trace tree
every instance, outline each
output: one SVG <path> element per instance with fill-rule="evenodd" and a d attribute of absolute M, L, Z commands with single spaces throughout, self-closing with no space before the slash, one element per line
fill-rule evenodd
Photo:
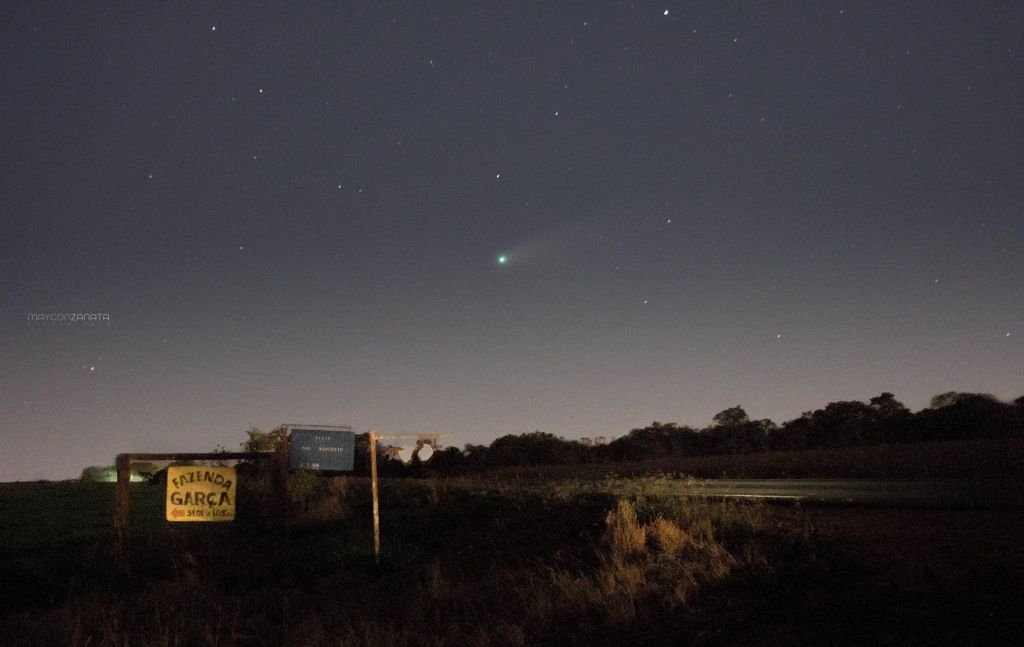
<path fill-rule="evenodd" d="M 450 446 L 435 452 L 428 463 L 429 471 L 442 474 L 459 474 L 465 472 L 465 456 L 458 447 Z"/>
<path fill-rule="evenodd" d="M 250 425 L 249 429 L 246 429 L 247 439 L 241 443 L 242 449 L 247 452 L 258 452 L 275 451 L 280 438 L 280 434 L 277 430 L 269 432 L 263 432 L 258 427 Z"/>
<path fill-rule="evenodd" d="M 626 436 L 616 439 L 609 444 L 607 454 L 616 460 L 639 460 L 647 458 L 659 458 L 672 454 L 685 443 L 684 437 L 687 430 L 680 430 L 675 423 L 662 423 L 655 421 L 646 427 L 633 429 Z"/>
<path fill-rule="evenodd" d="M 768 436 L 768 447 L 773 450 L 804 450 L 811 446 L 814 431 L 813 412 L 807 411 L 802 413 L 801 417 L 785 422 L 782 426 L 771 430 Z"/>
<path fill-rule="evenodd" d="M 468 469 L 479 471 L 485 468 L 489 461 L 489 446 L 466 443 L 463 449 L 463 462 Z"/>
<path fill-rule="evenodd" d="M 724 410 L 715 415 L 712 420 L 714 426 L 718 427 L 723 426 L 736 426 L 744 424 L 750 421 L 749 416 L 739 404 L 735 406 Z"/>
<path fill-rule="evenodd" d="M 967 403 L 974 406 L 980 405 L 984 406 L 984 403 L 998 403 L 998 399 L 993 394 L 949 391 L 944 393 L 933 396 L 930 403 L 930 408 L 935 409 L 939 409 L 950 406 Z"/>
<path fill-rule="evenodd" d="M 865 440 L 869 442 L 903 442 L 909 439 L 912 414 L 902 402 L 898 401 L 892 393 L 884 392 L 879 395 L 870 399 L 869 405 L 876 413 L 875 420 L 865 436 Z"/>
<path fill-rule="evenodd" d="M 954 391 L 951 391 L 933 396 L 930 401 L 930 409 L 938 409 L 955 404 L 961 393 Z"/>
<path fill-rule="evenodd" d="M 530 433 L 503 436 L 492 442 L 488 452 L 487 463 L 493 466 L 519 466 L 573 463 L 578 462 L 583 448 L 580 443 L 564 439 L 548 432 L 535 431 Z"/>
<path fill-rule="evenodd" d="M 838 447 L 860 445 L 875 435 L 873 429 L 876 419 L 876 412 L 872 407 L 860 401 L 840 401 L 829 403 L 824 409 L 816 410 L 812 416 L 814 432 L 811 445 L 821 447 Z"/>
<path fill-rule="evenodd" d="M 992 394 L 961 392 L 949 392 L 933 396 L 931 408 L 920 412 L 914 419 L 914 439 L 918 441 L 1006 437 L 1017 436 L 1021 434 L 1021 423 L 1013 406 L 999 401 Z"/>
<path fill-rule="evenodd" d="M 871 398 L 869 402 L 870 406 L 884 416 L 887 417 L 906 414 L 910 412 L 900 401 L 896 400 L 894 394 L 890 392 L 884 392 L 877 396 Z"/>

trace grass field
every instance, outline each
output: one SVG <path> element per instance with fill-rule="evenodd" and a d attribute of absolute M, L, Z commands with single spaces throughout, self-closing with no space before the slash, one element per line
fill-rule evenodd
<path fill-rule="evenodd" d="M 809 478 L 852 479 L 864 478 L 887 479 L 916 479 L 997 478 L 1024 479 L 1024 438 L 964 440 L 906 444 L 884 444 L 843 448 L 769 452 L 750 454 L 695 456 L 670 456 L 633 462 L 600 463 L 501 468 L 498 473 L 508 476 L 519 475 L 574 479 L 613 476 L 630 478 L 655 474 L 687 475 L 699 478 L 756 479 L 805 479 Z"/>
<path fill-rule="evenodd" d="M 4 645 L 556 645 L 1019 644 L 1024 610 L 1017 601 L 1024 581 L 1024 558 L 1018 542 L 1024 531 L 1019 511 L 890 510 L 783 507 L 660 496 L 654 479 L 639 479 L 617 492 L 590 487 L 591 481 L 525 481 L 493 476 L 477 479 L 384 481 L 382 493 L 383 564 L 373 565 L 368 484 L 359 478 L 316 479 L 300 474 L 293 486 L 292 519 L 284 532 L 266 514 L 264 482 L 241 483 L 238 521 L 228 524 L 169 524 L 163 521 L 161 488 L 133 484 L 132 575 L 119 576 L 111 561 L 113 487 L 109 484 L 33 483 L 0 485 L 0 622 Z"/>

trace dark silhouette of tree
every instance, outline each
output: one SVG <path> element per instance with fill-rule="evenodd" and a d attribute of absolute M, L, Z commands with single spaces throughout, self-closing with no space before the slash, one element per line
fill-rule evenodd
<path fill-rule="evenodd" d="M 770 430 L 768 437 L 768 446 L 770 450 L 785 451 L 803 450 L 811 447 L 811 440 L 814 434 L 813 412 L 809 411 L 803 413 L 800 417 L 786 422 L 780 427 Z"/>
<path fill-rule="evenodd" d="M 702 454 L 736 454 L 757 452 L 768 449 L 768 432 L 776 427 L 770 419 L 752 421 L 741 406 L 737 405 L 720 412 L 713 417 L 711 426 L 701 432 Z"/>
<path fill-rule="evenodd" d="M 921 411 L 914 417 L 912 434 L 914 441 L 1010 437 L 1022 435 L 1022 418 L 1017 407 L 1001 402 L 990 394 L 978 393 L 949 392 L 932 397 L 932 407 Z"/>
<path fill-rule="evenodd" d="M 841 401 L 830 403 L 822 410 L 816 411 L 814 415 L 816 438 L 818 445 L 824 447 L 837 447 L 861 445 L 872 436 L 871 430 L 877 419 L 875 410 L 871 406 L 859 401 Z"/>
<path fill-rule="evenodd" d="M 735 406 L 724 410 L 716 414 L 712 420 L 714 426 L 737 426 L 749 422 L 749 416 L 739 404 Z"/>
<path fill-rule="evenodd" d="M 930 401 L 930 409 L 939 409 L 954 404 L 960 395 L 960 392 L 951 391 L 933 396 Z"/>
<path fill-rule="evenodd" d="M 458 448 L 453 446 L 447 447 L 435 452 L 426 464 L 429 472 L 439 474 L 456 475 L 465 473 L 467 470 L 465 454 Z"/>
<path fill-rule="evenodd" d="M 693 455 L 701 452 L 701 438 L 700 433 L 696 430 L 686 426 L 679 427 L 674 423 L 670 423 L 664 427 L 664 433 L 668 441 L 669 451 L 672 455 Z"/>
<path fill-rule="evenodd" d="M 488 451 L 487 464 L 494 466 L 517 466 L 576 463 L 580 461 L 581 455 L 585 448 L 581 443 L 564 439 L 548 432 L 535 431 L 527 434 L 503 436 L 492 442 Z"/>
<path fill-rule="evenodd" d="M 450 446 L 434 453 L 430 461 L 414 461 L 410 466 L 390 458 L 382 445 L 378 446 L 379 470 L 383 476 L 411 476 L 461 474 L 484 471 L 490 468 L 611 461 L 638 461 L 668 457 L 835 448 L 881 443 L 934 441 L 981 438 L 1024 437 L 1024 395 L 1007 404 L 989 394 L 951 391 L 933 396 L 929 407 L 914 414 L 890 392 L 883 392 L 867 401 L 837 401 L 779 425 L 767 419 L 752 420 L 740 404 L 717 413 L 709 426 L 701 430 L 655 421 L 607 443 L 575 441 L 542 431 L 498 437 L 489 445 L 466 444 L 462 450 Z M 248 450 L 265 451 L 274 449 L 279 435 L 249 427 L 243 447 Z M 355 435 L 354 475 L 369 475 L 368 434 Z M 104 468 L 86 468 L 81 479 L 96 478 Z M 256 466 L 241 464 L 240 470 Z"/>
<path fill-rule="evenodd" d="M 909 438 L 912 413 L 890 392 L 884 392 L 879 395 L 870 399 L 869 404 L 876 413 L 876 417 L 873 425 L 865 435 L 865 442 L 904 442 Z"/>
<path fill-rule="evenodd" d="M 631 461 L 662 457 L 670 455 L 684 455 L 700 453 L 700 444 L 697 432 L 687 427 L 679 427 L 674 423 L 662 423 L 655 421 L 646 427 L 633 429 L 627 435 L 614 440 L 606 446 L 596 448 L 602 455 L 617 460 Z"/>
<path fill-rule="evenodd" d="M 889 393 L 883 393 L 868 404 L 858 401 L 841 401 L 829 403 L 822 409 L 804 413 L 799 419 L 785 423 L 781 429 L 770 432 L 769 448 L 780 449 L 833 448 L 859 445 L 879 442 L 884 436 L 883 420 L 889 416 L 896 417 L 903 406 Z"/>
<path fill-rule="evenodd" d="M 951 406 L 967 403 L 971 406 L 975 406 L 982 402 L 994 403 L 998 403 L 998 399 L 991 394 L 985 393 L 976 393 L 952 391 L 936 395 L 931 398 L 930 408 L 935 409 L 939 409 Z"/>
<path fill-rule="evenodd" d="M 895 397 L 893 393 L 889 392 L 883 392 L 878 396 L 872 397 L 869 402 L 870 406 L 884 416 L 889 417 L 903 415 L 909 413 L 909 410 L 899 401 Z"/>
<path fill-rule="evenodd" d="M 488 461 L 489 447 L 485 445 L 477 445 L 468 443 L 464 446 L 463 453 L 463 461 L 468 470 L 475 471 L 480 471 L 487 467 Z"/>

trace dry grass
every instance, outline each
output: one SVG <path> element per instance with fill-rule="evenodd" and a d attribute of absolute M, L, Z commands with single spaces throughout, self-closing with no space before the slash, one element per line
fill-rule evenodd
<path fill-rule="evenodd" d="M 660 514 L 650 521 L 640 521 L 634 502 L 622 499 L 607 515 L 605 545 L 600 554 L 600 565 L 594 572 L 580 576 L 564 572 L 552 574 L 553 580 L 565 604 L 573 605 L 578 612 L 599 610 L 608 623 L 621 626 L 634 622 L 642 612 L 671 610 L 689 604 L 704 584 L 715 583 L 727 577 L 738 561 L 716 538 L 711 522 L 688 515 L 689 525 L 683 525 Z"/>

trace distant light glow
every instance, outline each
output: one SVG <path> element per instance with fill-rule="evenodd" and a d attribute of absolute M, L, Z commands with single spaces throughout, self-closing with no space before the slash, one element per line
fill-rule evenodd
<path fill-rule="evenodd" d="M 505 255 L 500 255 L 497 257 L 497 261 L 499 265 L 503 265 L 507 264 L 509 258 Z"/>

